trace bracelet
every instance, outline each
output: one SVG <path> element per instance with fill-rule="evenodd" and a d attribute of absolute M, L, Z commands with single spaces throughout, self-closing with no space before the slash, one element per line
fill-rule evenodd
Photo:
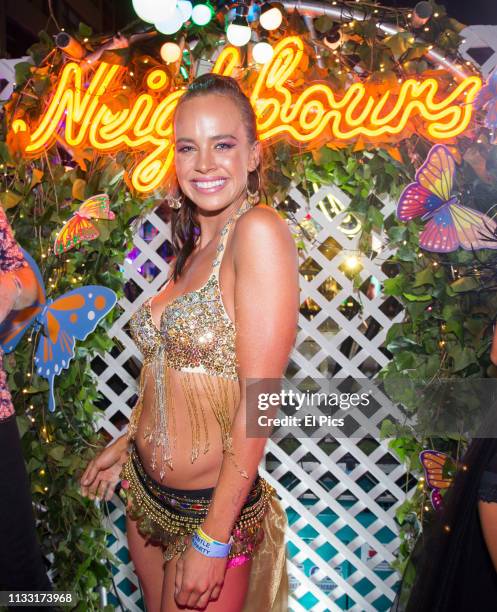
<path fill-rule="evenodd" d="M 205 556 L 220 558 L 227 557 L 231 549 L 233 541 L 233 536 L 231 536 L 228 543 L 223 543 L 213 539 L 209 536 L 199 527 L 198 527 L 192 537 L 192 547 Z"/>

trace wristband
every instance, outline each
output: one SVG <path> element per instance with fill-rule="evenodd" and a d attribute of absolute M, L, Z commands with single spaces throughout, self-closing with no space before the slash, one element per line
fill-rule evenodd
<path fill-rule="evenodd" d="M 213 539 L 202 531 L 202 530 L 199 526 L 192 537 L 192 547 L 202 554 L 208 557 L 222 558 L 227 557 L 231 549 L 233 538 L 231 535 L 229 543 L 223 543 Z"/>

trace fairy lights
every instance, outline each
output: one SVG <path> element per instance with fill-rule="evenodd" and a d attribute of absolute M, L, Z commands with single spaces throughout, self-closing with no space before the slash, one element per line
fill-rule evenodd
<path fill-rule="evenodd" d="M 360 137 L 374 143 L 398 141 L 404 137 L 412 119 L 416 116 L 418 132 L 422 128 L 432 141 L 444 141 L 452 139 L 467 128 L 473 112 L 471 103 L 482 85 L 479 76 L 468 76 L 449 91 L 442 91 L 436 78 L 411 78 L 396 84 L 385 92 L 384 85 L 353 83 L 344 91 L 335 91 L 328 82 L 315 82 L 298 90 L 288 85 L 304 59 L 304 43 L 297 35 L 281 39 L 275 46 L 273 58 L 261 67 L 250 97 L 258 118 L 258 132 L 261 140 L 288 137 L 299 143 L 311 144 L 322 138 L 331 143 L 345 144 Z M 172 134 L 172 116 L 179 97 L 184 93 L 183 89 L 172 90 L 170 77 L 164 68 L 155 68 L 146 75 L 144 88 L 127 97 L 117 106 L 114 92 L 123 87 L 127 68 L 103 62 L 96 64 L 89 77 L 77 63 L 70 62 L 64 66 L 52 97 L 39 121 L 33 126 L 16 117 L 11 126 L 14 133 L 27 132 L 25 154 L 36 158 L 59 138 L 73 149 L 88 146 L 100 152 L 123 150 L 135 151 L 140 157 L 132 172 L 131 181 L 137 192 L 149 193 L 164 183 L 172 166 L 173 157 Z M 224 47 L 213 68 L 213 72 L 236 76 L 236 71 L 241 64 L 241 53 L 237 47 Z"/>

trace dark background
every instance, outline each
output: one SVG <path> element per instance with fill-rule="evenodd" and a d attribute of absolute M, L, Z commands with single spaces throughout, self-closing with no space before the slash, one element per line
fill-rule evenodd
<path fill-rule="evenodd" d="M 56 28 L 49 16 L 48 0 L 0 0 L 0 57 L 19 57 L 25 54 L 27 48 L 37 40 L 37 33 L 43 29 L 55 34 Z M 90 25 L 96 33 L 113 33 L 136 18 L 132 6 L 131 0 L 52 0 L 53 11 L 60 26 L 68 30 L 77 29 L 79 22 L 82 21 Z M 439 0 L 438 4 L 443 4 L 451 16 L 468 25 L 492 24 L 497 25 L 497 0 Z M 397 7 L 413 7 L 418 0 L 385 0 L 380 4 Z"/>
<path fill-rule="evenodd" d="M 486 25 L 488 24 L 497 25 L 497 0 L 438 0 L 437 4 L 445 6 L 448 14 L 458 20 L 467 25 Z M 414 7 L 418 0 L 412 1 L 408 1 L 385 0 L 382 4 L 401 8 L 404 7 Z"/>

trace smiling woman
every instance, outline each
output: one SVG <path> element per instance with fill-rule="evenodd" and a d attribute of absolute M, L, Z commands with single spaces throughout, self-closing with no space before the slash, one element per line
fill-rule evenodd
<path fill-rule="evenodd" d="M 256 119 L 250 102 L 232 78 L 211 74 L 197 78 L 180 100 L 174 115 L 176 194 L 171 194 L 173 241 L 176 257 L 172 274 L 160 292 L 137 311 L 130 322 L 132 334 L 144 357 L 138 403 L 134 408 L 127 438 L 120 438 L 89 465 L 82 479 L 83 493 L 109 498 L 121 476 L 123 497 L 127 504 L 127 532 L 131 557 L 144 590 L 147 610 L 167 612 L 186 609 L 275 612 L 288 610 L 288 584 L 285 542 L 286 515 L 272 486 L 257 473 L 267 438 L 247 438 L 246 421 L 257 410 L 249 401 L 246 387 L 249 379 L 269 380 L 260 390 L 272 392 L 285 371 L 296 336 L 299 300 L 297 248 L 286 224 L 270 206 L 258 204 L 261 185 L 261 145 L 257 138 Z"/>

